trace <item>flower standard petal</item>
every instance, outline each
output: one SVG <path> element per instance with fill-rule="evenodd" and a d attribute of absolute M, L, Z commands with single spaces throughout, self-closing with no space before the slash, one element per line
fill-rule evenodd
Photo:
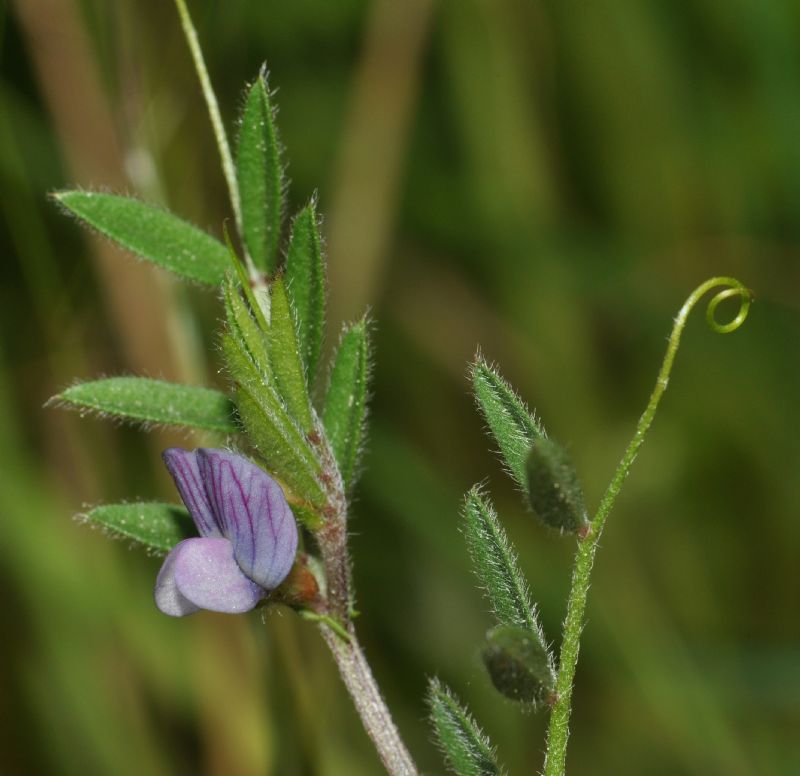
<path fill-rule="evenodd" d="M 162 457 L 190 514 L 194 521 L 201 536 L 208 537 L 221 537 L 222 533 L 218 525 L 206 493 L 199 468 L 197 457 L 197 451 L 189 451 L 179 448 L 169 448 L 162 453 Z"/>
<path fill-rule="evenodd" d="M 224 536 L 232 542 L 235 558 L 246 575 L 267 590 L 275 589 L 288 574 L 294 561 L 298 539 L 296 523 L 280 486 L 259 467 L 242 456 L 215 449 L 199 449 L 197 459 L 209 502 Z"/>
<path fill-rule="evenodd" d="M 233 547 L 226 538 L 192 538 L 180 542 L 169 555 L 158 578 L 156 588 L 156 603 L 164 613 L 180 616 L 202 609 L 228 613 L 240 613 L 252 610 L 265 594 L 265 590 L 244 575 L 233 555 Z"/>

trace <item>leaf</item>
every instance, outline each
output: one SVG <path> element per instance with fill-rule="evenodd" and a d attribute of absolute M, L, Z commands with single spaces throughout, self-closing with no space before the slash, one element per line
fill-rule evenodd
<path fill-rule="evenodd" d="M 445 757 L 449 768 L 459 776 L 496 776 L 503 773 L 496 761 L 494 750 L 489 740 L 466 709 L 462 706 L 452 692 L 437 679 L 433 678 L 429 682 L 427 700 L 430 711 L 430 718 L 438 745 Z"/>
<path fill-rule="evenodd" d="M 54 193 L 55 199 L 67 210 L 94 229 L 136 255 L 187 279 L 211 285 L 221 284 L 229 265 L 228 250 L 222 243 L 205 232 L 161 208 L 129 197 L 95 192 L 73 190 Z"/>
<path fill-rule="evenodd" d="M 305 443 L 290 442 L 292 431 L 271 412 L 271 408 L 261 395 L 256 395 L 243 388 L 238 389 L 237 398 L 243 423 L 246 427 L 249 435 L 267 469 L 288 486 L 294 494 L 316 506 L 323 506 L 326 502 L 326 496 L 317 478 L 319 471 L 319 465 L 308 460 Z M 298 517 L 306 517 L 306 512 L 299 512 Z M 308 519 L 313 519 L 313 513 Z"/>
<path fill-rule="evenodd" d="M 274 273 L 277 263 L 283 205 L 284 170 L 281 160 L 281 150 L 275 120 L 275 110 L 271 103 L 265 72 L 261 72 L 248 91 L 242 115 L 237 154 L 237 172 L 241 202 L 244 241 L 250 256 L 257 267 L 270 275 Z"/>
<path fill-rule="evenodd" d="M 293 223 L 287 254 L 285 275 L 287 287 L 297 318 L 300 351 L 308 377 L 309 387 L 314 385 L 323 336 L 325 311 L 325 270 L 315 204 L 313 200 L 299 212 Z"/>
<path fill-rule="evenodd" d="M 520 571 L 515 553 L 490 503 L 476 485 L 467 494 L 463 508 L 464 532 L 475 573 L 491 605 L 493 612 L 499 623 L 523 627 L 534 632 L 541 633 L 535 608 L 532 603 L 527 583 Z M 543 634 L 540 639 L 544 644 Z"/>
<path fill-rule="evenodd" d="M 197 531 L 186 509 L 179 506 L 156 502 L 137 502 L 130 503 L 99 505 L 78 516 L 81 520 L 100 527 L 109 532 L 112 536 L 130 539 L 157 553 L 167 553 L 181 540 L 197 535 Z"/>
<path fill-rule="evenodd" d="M 269 338 L 270 360 L 277 388 L 289 411 L 304 431 L 309 432 L 314 428 L 313 415 L 302 362 L 300 356 L 294 315 L 283 278 L 277 278 L 271 285 L 271 310 Z"/>
<path fill-rule="evenodd" d="M 230 278 L 223 286 L 223 298 L 229 330 L 234 333 L 237 340 L 247 353 L 260 374 L 267 380 L 271 375 L 267 335 L 255 321 L 247 305 L 240 295 L 238 285 Z"/>
<path fill-rule="evenodd" d="M 544 644 L 532 633 L 528 629 L 509 625 L 499 625 L 487 633 L 486 644 L 482 652 L 482 658 L 495 688 L 504 696 L 517 702 L 529 704 L 535 708 L 551 700 L 555 691 L 556 678 L 551 655 Z"/>
<path fill-rule="evenodd" d="M 573 464 L 566 450 L 554 440 L 540 437 L 533 444 L 527 461 L 528 487 L 529 500 L 535 514 L 545 525 L 572 533 L 579 532 L 588 528 L 588 519 L 581 484 Z"/>
<path fill-rule="evenodd" d="M 237 407 L 242 424 L 268 470 L 289 487 L 296 495 L 312 504 L 321 505 L 326 502 L 326 497 L 317 477 L 321 468 L 304 434 L 289 414 L 286 407 L 270 383 L 266 382 L 251 359 L 243 343 L 237 339 L 233 332 L 229 331 L 222 337 L 222 348 L 228 371 L 237 386 Z"/>
<path fill-rule="evenodd" d="M 185 385 L 141 377 L 113 377 L 73 385 L 51 399 L 49 403 L 95 412 L 100 415 L 152 424 L 189 427 L 224 433 L 237 433 L 242 431 L 235 420 L 233 403 L 226 395 L 219 391 L 203 387 Z"/>
<path fill-rule="evenodd" d="M 333 365 L 323 411 L 323 424 L 345 485 L 349 487 L 354 483 L 365 436 L 367 401 L 367 390 L 369 374 L 369 351 L 366 320 L 362 320 L 344 331 Z"/>
<path fill-rule="evenodd" d="M 499 446 L 501 454 L 510 473 L 522 488 L 527 491 L 527 481 L 526 464 L 531 445 L 536 438 L 547 435 L 541 425 L 506 381 L 479 355 L 472 366 L 472 381 L 476 400 Z"/>

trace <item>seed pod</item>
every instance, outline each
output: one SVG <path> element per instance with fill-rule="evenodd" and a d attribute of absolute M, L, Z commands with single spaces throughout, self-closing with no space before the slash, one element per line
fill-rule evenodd
<path fill-rule="evenodd" d="M 550 653 L 538 634 L 518 626 L 500 625 L 487 632 L 486 641 L 482 654 L 484 664 L 496 689 L 507 698 L 518 702 L 532 704 L 535 708 L 547 702 L 554 694 L 556 678 Z"/>
<path fill-rule="evenodd" d="M 541 437 L 533 441 L 527 462 L 528 486 L 529 501 L 537 517 L 546 525 L 566 532 L 575 533 L 587 528 L 588 523 L 581 485 L 574 467 L 565 449 L 552 439 Z"/>

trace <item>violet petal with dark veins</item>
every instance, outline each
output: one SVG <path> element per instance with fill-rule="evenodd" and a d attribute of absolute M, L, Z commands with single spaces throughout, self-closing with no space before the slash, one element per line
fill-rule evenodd
<path fill-rule="evenodd" d="M 157 605 L 165 614 L 182 616 L 201 609 L 234 613 L 249 611 L 287 576 L 294 562 L 298 540 L 296 523 L 280 486 L 263 470 L 242 456 L 222 450 L 202 448 L 192 452 L 174 448 L 164 452 L 164 460 L 202 537 L 180 542 L 167 556 L 157 579 L 155 595 Z"/>

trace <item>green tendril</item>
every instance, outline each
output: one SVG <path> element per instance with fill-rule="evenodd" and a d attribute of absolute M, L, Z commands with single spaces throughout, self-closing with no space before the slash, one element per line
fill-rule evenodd
<path fill-rule="evenodd" d="M 179 16 L 184 36 L 187 42 L 206 103 L 220 157 L 234 215 L 236 220 L 237 228 L 240 232 L 242 223 L 240 197 L 233 161 L 215 93 L 213 89 L 194 25 L 184 0 L 174 0 Z"/>
<path fill-rule="evenodd" d="M 297 612 L 303 619 L 321 624 L 326 626 L 340 638 L 348 644 L 352 643 L 352 636 L 342 624 L 334 618 L 328 615 L 319 613 L 306 609 L 302 609 Z"/>
<path fill-rule="evenodd" d="M 737 279 L 726 277 L 713 277 L 697 287 L 688 298 L 676 317 L 662 365 L 648 403 L 637 425 L 634 435 L 617 468 L 586 534 L 579 538 L 565 620 L 556 689 L 557 698 L 553 706 L 549 724 L 544 776 L 562 776 L 565 772 L 566 746 L 568 741 L 572 691 L 592 567 L 602 529 L 648 431 L 668 382 L 682 333 L 690 313 L 704 296 L 715 288 L 724 287 L 709 300 L 706 312 L 707 323 L 714 332 L 724 334 L 733 332 L 743 324 L 747 317 L 753 294 Z M 716 316 L 718 305 L 734 296 L 740 299 L 740 306 L 735 317 L 727 323 L 720 323 Z"/>
<path fill-rule="evenodd" d="M 195 28 L 185 0 L 174 0 L 183 31 L 202 90 L 218 151 L 238 234 L 243 236 L 243 222 L 240 191 L 233 158 L 216 97 Z M 253 283 L 258 283 L 259 274 L 246 250 L 244 260 Z"/>

